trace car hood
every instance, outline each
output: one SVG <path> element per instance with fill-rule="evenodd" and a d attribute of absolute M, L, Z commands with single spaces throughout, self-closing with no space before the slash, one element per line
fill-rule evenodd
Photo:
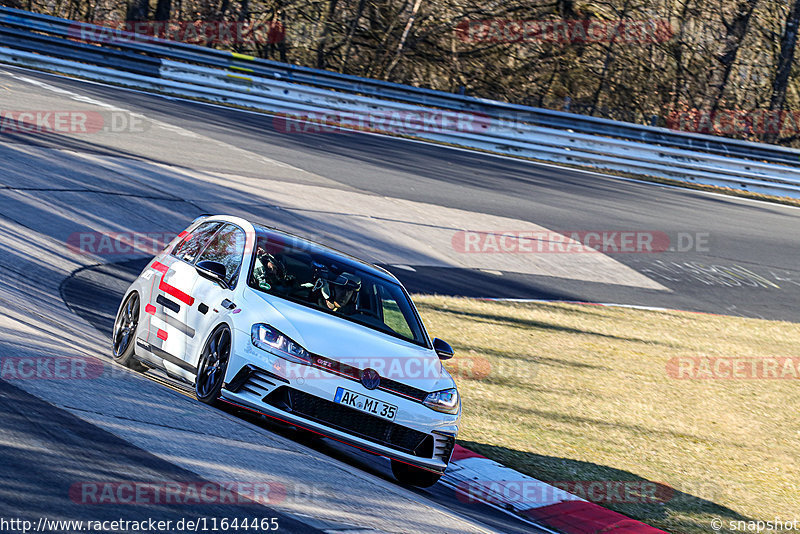
<path fill-rule="evenodd" d="M 453 380 L 432 349 L 420 347 L 348 320 L 261 292 L 251 291 L 247 298 L 249 314 L 253 319 L 253 323 L 264 322 L 279 330 L 310 352 L 362 369 L 373 368 L 382 376 L 425 391 L 434 391 L 454 387 Z"/>

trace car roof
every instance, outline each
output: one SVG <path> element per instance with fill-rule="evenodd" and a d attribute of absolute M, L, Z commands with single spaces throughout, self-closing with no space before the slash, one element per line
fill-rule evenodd
<path fill-rule="evenodd" d="M 399 283 L 396 277 L 386 270 L 382 268 L 330 247 L 279 229 L 251 222 L 258 237 L 265 237 L 271 241 L 281 243 L 289 240 L 294 248 L 298 248 L 323 257 L 328 261 L 352 268 L 394 283 Z"/>

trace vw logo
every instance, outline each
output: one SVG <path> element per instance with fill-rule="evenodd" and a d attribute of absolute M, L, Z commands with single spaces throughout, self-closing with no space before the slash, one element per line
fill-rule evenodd
<path fill-rule="evenodd" d="M 380 386 L 381 379 L 380 375 L 374 369 L 368 368 L 361 372 L 361 382 L 364 387 L 369 390 L 373 390 Z"/>

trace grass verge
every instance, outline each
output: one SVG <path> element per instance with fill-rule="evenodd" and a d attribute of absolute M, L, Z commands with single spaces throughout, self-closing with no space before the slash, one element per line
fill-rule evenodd
<path fill-rule="evenodd" d="M 600 500 L 599 504 L 673 533 L 708 533 L 713 517 L 728 521 L 800 519 L 800 459 L 800 425 L 798 421 L 798 360 L 784 360 L 797 355 L 800 331 L 794 323 L 676 312 L 661 312 L 567 304 L 524 304 L 419 295 L 414 299 L 431 333 L 452 343 L 457 355 L 447 366 L 456 376 L 464 403 L 460 442 L 467 447 L 526 474 L 545 481 L 649 481 L 668 486 L 657 492 L 657 499 L 622 499 Z M 708 378 L 752 374 L 752 364 L 766 361 L 779 365 L 766 373 L 786 379 Z"/>

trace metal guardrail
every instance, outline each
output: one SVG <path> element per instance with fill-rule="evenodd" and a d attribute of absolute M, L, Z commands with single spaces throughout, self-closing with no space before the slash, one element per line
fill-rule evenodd
<path fill-rule="evenodd" d="M 112 40 L 98 35 L 101 27 L 13 9 L 0 7 L 0 61 L 152 90 L 293 115 L 334 113 L 345 122 L 379 110 L 406 113 L 425 113 L 433 108 L 455 113 L 468 113 L 492 119 L 479 124 L 479 129 L 409 132 L 417 137 L 469 147 L 563 163 L 570 163 L 699 183 L 724 186 L 775 195 L 800 197 L 800 151 L 774 146 L 637 125 L 474 98 L 262 60 L 218 50 L 139 35 L 121 34 L 121 39 Z"/>
<path fill-rule="evenodd" d="M 724 155 L 752 158 L 779 163 L 800 164 L 800 151 L 778 146 L 672 130 L 507 103 L 449 93 L 277 62 L 189 44 L 115 31 L 126 38 L 110 43 L 105 37 L 100 42 L 126 50 L 153 54 L 172 59 L 219 67 L 244 69 L 256 75 L 347 92 L 417 104 L 485 114 L 494 117 L 561 129 L 571 129 L 576 132 L 607 136 L 672 147 L 697 150 Z M 100 26 L 0 6 L 0 24 L 72 38 L 81 36 L 92 42 L 92 36 L 99 37 L 102 31 Z"/>

